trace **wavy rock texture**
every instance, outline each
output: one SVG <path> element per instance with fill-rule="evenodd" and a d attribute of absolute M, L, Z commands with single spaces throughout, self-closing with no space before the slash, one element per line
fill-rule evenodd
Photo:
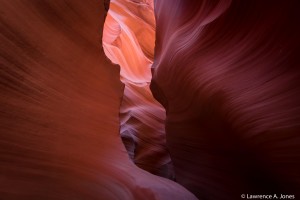
<path fill-rule="evenodd" d="M 166 148 L 164 119 L 165 121 L 165 112 L 163 108 L 153 97 L 149 87 L 151 76 L 151 66 L 153 62 L 155 30 L 155 21 L 153 9 L 153 1 L 135 1 L 113 0 L 110 3 L 110 8 L 105 23 L 103 37 L 103 45 L 105 53 L 112 62 L 120 65 L 121 70 L 120 73 L 121 79 L 125 86 L 123 100 L 120 109 L 121 136 L 128 152 L 131 158 L 137 166 L 154 174 L 173 179 L 174 177 L 173 170 L 170 158 Z"/>
<path fill-rule="evenodd" d="M 1 27 L 1 44 L 0 109 L 1 132 L 0 137 L 0 199 L 10 200 L 19 199 L 60 199 L 64 200 L 69 199 L 87 200 L 96 199 L 106 200 L 117 199 L 123 200 L 138 199 L 196 199 L 193 195 L 177 184 L 169 180 L 155 176 L 136 167 L 129 159 L 119 135 L 119 108 L 123 87 L 119 79 L 119 69 L 106 58 L 100 44 L 103 23 L 105 14 L 103 1 L 81 1 L 77 0 L 61 1 L 34 1 L 12 0 L 14 1 L 1 1 L 0 13 Z"/>
<path fill-rule="evenodd" d="M 298 199 L 300 188 L 300 93 L 299 27 L 300 21 L 298 1 L 234 1 L 164 0 L 155 2 L 156 36 L 155 57 L 153 67 L 153 77 L 151 89 L 155 97 L 166 107 L 166 127 L 167 141 L 174 167 L 177 181 L 195 194 L 200 199 L 240 199 L 241 193 L 258 194 L 294 194 Z"/>

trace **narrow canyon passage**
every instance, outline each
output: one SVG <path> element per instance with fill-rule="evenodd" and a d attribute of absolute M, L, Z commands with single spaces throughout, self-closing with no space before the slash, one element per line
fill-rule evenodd
<path fill-rule="evenodd" d="M 111 0 L 44 0 L 2 0 L 0 8 L 0 194 L 1 200 L 219 200 L 264 199 L 300 199 L 300 31 L 299 0 L 250 0 Z"/>
<path fill-rule="evenodd" d="M 166 148 L 165 131 L 165 113 L 164 109 L 153 97 L 149 87 L 151 80 L 151 68 L 154 56 L 155 32 L 155 20 L 153 6 L 153 0 L 141 1 L 133 1 L 111 0 L 109 9 L 104 26 L 103 35 L 103 43 L 104 51 L 109 59 L 114 63 L 120 65 L 120 78 L 124 85 L 124 92 L 120 108 L 120 134 L 124 144 L 131 158 L 136 165 L 145 170 L 157 175 L 172 179 L 174 179 L 174 174 L 170 157 Z"/>
<path fill-rule="evenodd" d="M 159 177 L 142 170 L 132 163 L 120 138 L 119 129 L 119 110 L 123 93 L 123 86 L 120 80 L 120 69 L 112 63 L 105 55 L 101 43 L 104 23 L 107 7 L 107 1 L 81 0 L 28 1 L 18 0 L 11 1 L 1 1 L 0 12 L 0 46 L 0 74 L 0 120 L 1 124 L 0 139 L 0 200 L 11 200 L 126 200 L 189 199 L 193 200 L 197 198 L 181 186 L 170 180 Z"/>

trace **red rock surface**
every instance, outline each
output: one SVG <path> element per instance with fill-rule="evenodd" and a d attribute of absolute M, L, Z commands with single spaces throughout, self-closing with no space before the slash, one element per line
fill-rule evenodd
<path fill-rule="evenodd" d="M 123 87 L 119 78 L 119 68 L 111 64 L 104 54 L 100 43 L 105 14 L 103 1 L 81 1 L 77 0 L 59 1 L 34 1 L 12 0 L 14 1 L 1 1 L 0 13 L 1 27 L 1 43 L 0 110 L 1 131 L 0 136 L 0 199 L 8 200 L 23 199 L 37 200 L 46 199 L 64 200 L 69 199 L 87 200 L 134 199 L 196 199 L 193 195 L 179 185 L 169 180 L 152 175 L 136 167 L 129 159 L 119 135 L 119 107 L 123 92 Z"/>
<path fill-rule="evenodd" d="M 196 199 L 192 191 L 199 199 L 218 200 L 230 200 L 241 199 L 241 194 L 278 194 L 295 195 L 294 199 L 300 198 L 300 72 L 299 65 L 300 29 L 299 4 L 297 0 L 285 1 L 243 1 L 155 0 L 127 1 L 113 0 L 103 28 L 108 1 L 84 1 L 76 0 L 32 1 L 14 0 L 1 2 L 0 13 L 0 56 L 0 152 L 0 200 L 31 199 L 125 200 L 162 199 L 167 200 Z M 151 174 L 142 169 L 161 176 L 172 178 L 171 158 L 174 165 L 177 183 Z M 166 149 L 170 150 L 171 160 Z M 151 92 L 162 106 L 154 99 Z"/>
<path fill-rule="evenodd" d="M 295 195 L 296 199 L 300 197 L 300 72 L 299 48 L 300 22 L 299 1 L 241 1 L 157 0 L 154 7 L 156 20 L 156 42 L 151 89 L 154 95 L 166 108 L 166 127 L 167 141 L 174 167 L 177 181 L 191 191 L 200 199 L 240 199 L 242 194 L 284 194 Z"/>

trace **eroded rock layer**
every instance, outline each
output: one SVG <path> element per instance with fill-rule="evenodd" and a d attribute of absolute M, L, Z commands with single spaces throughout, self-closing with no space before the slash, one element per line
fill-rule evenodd
<path fill-rule="evenodd" d="M 0 199 L 11 200 L 21 199 L 28 200 L 43 199 L 64 200 L 68 199 L 91 200 L 172 199 L 196 199 L 191 193 L 172 181 L 155 176 L 136 167 L 129 159 L 119 135 L 119 107 L 123 92 L 123 87 L 119 78 L 119 69 L 106 58 L 100 43 L 105 14 L 103 1 L 82 1 L 78 0 L 56 1 L 33 1 L 14 0 L 12 1 L 1 1 L 0 14 L 0 45 L 1 61 L 0 68 L 0 121 L 1 125 L 0 140 Z"/>
<path fill-rule="evenodd" d="M 171 161 L 166 148 L 165 133 L 165 113 L 164 109 L 153 97 L 149 87 L 151 76 L 151 67 L 153 60 L 155 37 L 155 21 L 153 9 L 153 0 L 141 1 L 135 1 L 113 0 L 110 3 L 110 8 L 105 23 L 103 35 L 103 44 L 104 50 L 109 59 L 116 64 L 120 65 L 120 73 L 121 79 L 125 86 L 124 90 L 124 94 L 120 109 L 120 122 L 121 128 L 120 133 L 127 150 L 131 158 L 137 166 L 154 174 L 173 179 L 174 177 Z"/>
<path fill-rule="evenodd" d="M 151 89 L 156 99 L 162 103 L 166 110 L 166 127 L 167 141 L 174 167 L 177 181 L 195 194 L 200 199 L 240 199 L 241 194 L 287 194 L 299 196 L 300 186 L 300 72 L 299 48 L 300 22 L 298 1 L 234 1 L 222 0 L 218 1 L 194 0 L 157 0 L 154 7 L 156 20 L 156 42 Z"/>

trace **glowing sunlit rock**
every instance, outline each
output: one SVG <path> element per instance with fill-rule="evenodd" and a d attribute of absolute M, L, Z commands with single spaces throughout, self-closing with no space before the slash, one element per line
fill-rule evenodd
<path fill-rule="evenodd" d="M 165 118 L 165 112 L 161 105 L 154 99 L 149 88 L 149 84 L 151 80 L 151 66 L 153 62 L 154 47 L 155 41 L 155 21 L 152 1 L 134 1 L 112 0 L 110 4 L 110 8 L 105 22 L 103 36 L 103 44 L 104 50 L 108 58 L 114 63 L 120 65 L 120 74 L 122 82 L 125 84 L 123 100 L 120 109 L 120 118 L 121 128 L 120 133 L 127 150 L 132 160 L 140 167 L 154 174 L 166 177 L 173 179 L 174 177 L 171 160 L 167 151 L 166 147 L 164 122 Z"/>

